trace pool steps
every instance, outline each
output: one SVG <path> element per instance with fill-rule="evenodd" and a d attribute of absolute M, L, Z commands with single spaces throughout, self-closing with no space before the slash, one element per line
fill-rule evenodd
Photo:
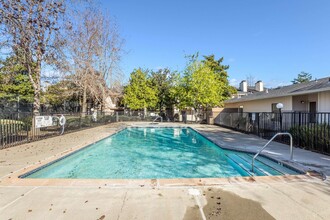
<path fill-rule="evenodd" d="M 226 154 L 226 155 L 230 160 L 234 162 L 234 165 L 236 169 L 237 167 L 240 172 L 239 168 L 243 170 L 249 176 L 254 176 L 254 175 L 260 176 L 267 175 L 265 174 L 257 168 L 255 171 L 255 174 L 251 172 L 251 166 L 244 160 L 236 154 Z M 240 173 L 242 174 L 241 171 Z M 236 163 L 236 167 L 235 165 Z M 238 164 L 238 168 L 237 166 Z"/>
<path fill-rule="evenodd" d="M 248 154 L 239 154 L 231 153 L 226 155 L 230 163 L 244 176 L 267 176 L 288 175 L 297 174 L 297 172 L 291 170 L 283 166 L 282 165 L 271 160 L 267 159 L 263 157 L 258 157 L 255 161 L 255 172 L 251 172 L 252 168 L 251 163 L 253 156 Z"/>
<path fill-rule="evenodd" d="M 281 171 L 277 169 L 270 165 L 274 164 L 276 163 L 272 161 L 264 162 L 260 161 L 259 158 L 255 160 L 255 164 L 257 169 L 264 171 L 262 172 L 269 176 L 280 175 L 285 175 L 285 172 L 281 172 Z M 253 156 L 248 154 L 241 154 L 240 157 L 244 158 L 245 161 L 250 164 L 251 169 L 252 171 L 251 163 Z"/>
<path fill-rule="evenodd" d="M 256 159 L 256 160 L 271 167 L 272 168 L 286 175 L 296 175 L 300 173 L 296 172 L 298 171 L 292 170 L 284 166 L 280 163 L 276 163 L 276 162 L 261 156 Z M 251 155 L 247 155 L 251 157 L 251 161 L 253 156 Z"/>

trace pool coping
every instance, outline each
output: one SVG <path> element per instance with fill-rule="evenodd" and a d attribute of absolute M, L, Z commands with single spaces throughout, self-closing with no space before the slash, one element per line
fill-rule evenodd
<path fill-rule="evenodd" d="M 79 146 L 74 149 L 72 148 L 61 153 L 28 166 L 8 175 L 0 180 L 0 185 L 23 186 L 73 186 L 77 185 L 82 186 L 97 186 L 102 185 L 116 187 L 151 187 L 188 186 L 209 186 L 226 184 L 230 183 L 265 182 L 279 182 L 309 180 L 315 178 L 315 177 L 319 179 L 322 177 L 314 173 L 306 173 L 298 175 L 268 176 L 237 177 L 215 178 L 190 178 L 156 179 L 45 179 L 23 178 L 41 169 L 84 149 L 90 147 L 99 142 L 128 128 L 134 128 L 149 127 L 147 126 L 135 126 L 125 125 L 124 127 L 119 129 L 110 135 L 85 146 Z M 219 147 L 224 149 L 233 150 L 239 152 L 252 153 L 252 152 L 227 148 L 220 146 L 197 130 L 189 126 L 183 126 L 157 126 L 158 127 L 190 128 Z M 157 128 L 154 126 L 148 126 L 152 128 Z M 278 160 L 265 156 L 276 161 Z M 289 164 L 289 168 L 293 168 Z"/>

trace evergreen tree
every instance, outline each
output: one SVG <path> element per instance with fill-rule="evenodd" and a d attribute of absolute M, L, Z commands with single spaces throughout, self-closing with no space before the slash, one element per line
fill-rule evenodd
<path fill-rule="evenodd" d="M 19 100 L 27 102 L 32 102 L 34 93 L 33 87 L 25 67 L 18 63 L 16 57 L 7 57 L 6 59 L 0 62 L 0 98 L 4 99 L 8 101 L 15 101 Z"/>
<path fill-rule="evenodd" d="M 309 73 L 303 71 L 299 74 L 298 75 L 296 79 L 295 77 L 293 81 L 290 81 L 294 84 L 303 83 L 308 82 L 312 80 L 312 75 Z"/>
<path fill-rule="evenodd" d="M 65 103 L 68 103 L 68 109 L 65 110 L 67 110 L 76 111 L 78 106 L 79 106 L 79 99 L 81 94 L 80 90 L 78 86 L 68 79 L 64 80 L 62 80 L 58 82 L 47 87 L 46 91 L 43 92 L 42 97 L 42 103 L 45 104 L 52 106 L 53 109 L 57 111 L 62 111 L 65 107 L 64 108 Z"/>
<path fill-rule="evenodd" d="M 224 59 L 222 56 L 220 59 L 216 60 L 214 55 L 211 55 L 207 56 L 203 56 L 204 58 L 204 60 L 202 60 L 202 64 L 203 63 L 209 67 L 217 76 L 217 79 L 221 82 L 221 86 L 223 87 L 221 96 L 223 96 L 224 98 L 228 98 L 232 95 L 230 94 L 234 94 L 237 92 L 235 88 L 229 84 L 227 70 L 229 69 L 229 65 L 221 65 Z"/>

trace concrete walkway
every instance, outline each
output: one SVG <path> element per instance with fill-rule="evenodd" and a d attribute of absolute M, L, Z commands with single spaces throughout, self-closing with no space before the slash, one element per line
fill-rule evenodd
<path fill-rule="evenodd" d="M 330 219 L 330 181 L 314 177 L 280 178 L 272 179 L 262 178 L 253 180 L 241 178 L 234 178 L 226 180 L 219 180 L 217 184 L 204 185 L 200 184 L 186 186 L 178 184 L 168 185 L 113 185 L 110 180 L 101 181 L 91 181 L 88 185 L 73 181 L 66 185 L 37 184 L 21 185 L 9 184 L 8 180 L 24 170 L 40 162 L 47 162 L 64 153 L 85 146 L 109 135 L 127 125 L 137 125 L 135 124 L 112 124 L 31 143 L 18 146 L 0 151 L 0 219 L 158 219 L 299 219 Z M 194 128 L 223 147 L 255 151 L 267 142 L 257 137 L 238 133 L 215 126 L 193 125 Z M 296 162 L 329 174 L 330 157 L 296 149 L 294 158 Z M 267 152 L 271 156 L 283 159 L 288 159 L 288 146 L 275 143 L 270 146 Z"/>

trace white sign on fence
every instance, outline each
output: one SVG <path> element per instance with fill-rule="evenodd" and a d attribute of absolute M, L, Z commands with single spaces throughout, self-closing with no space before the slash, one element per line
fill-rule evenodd
<path fill-rule="evenodd" d="M 53 121 L 52 116 L 36 116 L 35 119 L 35 124 L 36 128 L 39 128 L 51 126 L 53 125 Z"/>

